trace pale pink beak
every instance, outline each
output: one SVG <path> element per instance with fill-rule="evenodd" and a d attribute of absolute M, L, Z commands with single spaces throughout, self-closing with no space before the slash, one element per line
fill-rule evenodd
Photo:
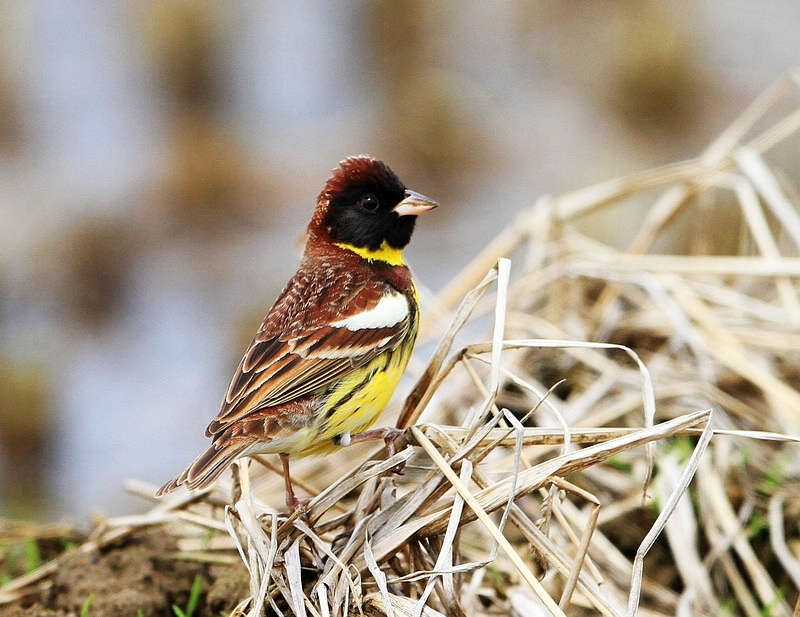
<path fill-rule="evenodd" d="M 426 213 L 439 205 L 436 201 L 410 190 L 406 190 L 405 197 L 392 211 L 400 216 L 419 215 Z"/>

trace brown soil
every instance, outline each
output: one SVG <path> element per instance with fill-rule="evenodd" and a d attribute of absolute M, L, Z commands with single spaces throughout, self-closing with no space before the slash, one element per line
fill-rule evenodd
<path fill-rule="evenodd" d="M 174 617 L 173 604 L 185 610 L 193 582 L 197 575 L 202 576 L 202 589 L 199 603 L 193 617 L 219 616 L 222 612 L 230 612 L 235 605 L 249 594 L 249 579 L 242 563 L 231 565 L 213 565 L 179 560 L 174 557 L 176 547 L 174 539 L 161 529 L 148 529 L 144 528 L 117 544 L 95 553 L 84 553 L 76 549 L 59 557 L 59 569 L 41 591 L 14 603 L 0 607 L 0 617 L 63 617 L 80 615 L 87 598 L 93 596 L 88 613 L 89 617 L 114 617 L 143 615 L 147 617 Z"/>

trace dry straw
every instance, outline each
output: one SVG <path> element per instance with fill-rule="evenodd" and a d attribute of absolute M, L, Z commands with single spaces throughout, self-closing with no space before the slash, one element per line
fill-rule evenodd
<path fill-rule="evenodd" d="M 492 615 L 792 615 L 800 578 L 797 553 L 800 348 L 800 203 L 787 175 L 797 172 L 800 76 L 794 72 L 772 86 L 698 158 L 538 201 L 493 241 L 444 291 L 429 301 L 423 339 L 438 345 L 401 410 L 397 425 L 407 430 L 393 458 L 349 448 L 347 456 L 298 462 L 297 485 L 314 495 L 304 516 L 287 517 L 269 504 L 278 503 L 283 483 L 273 462 L 260 458 L 211 492 L 171 497 L 143 516 L 111 520 L 90 549 L 141 525 L 165 525 L 180 538 L 182 555 L 204 560 L 242 560 L 250 573 L 251 593 L 233 610 L 232 615 Z M 612 226 L 640 218 L 619 249 L 579 232 L 586 215 L 602 210 Z M 57 563 L 0 590 L 0 602 L 47 578 Z M 780 171 L 780 154 L 789 149 L 794 169 Z M 493 323 L 491 339 L 482 343 L 484 323 Z M 153 487 L 133 487 L 145 495 Z"/>

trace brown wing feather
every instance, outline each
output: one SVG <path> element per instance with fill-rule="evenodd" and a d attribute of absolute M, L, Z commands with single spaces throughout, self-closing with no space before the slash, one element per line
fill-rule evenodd
<path fill-rule="evenodd" d="M 303 266 L 289 282 L 273 306 L 240 363 L 228 389 L 219 414 L 209 425 L 206 431 L 207 436 L 213 436 L 230 424 L 256 411 L 282 404 L 313 392 L 338 379 L 354 367 L 367 362 L 385 350 L 393 348 L 403 340 L 409 328 L 409 318 L 389 327 L 367 328 L 354 331 L 330 325 L 374 307 L 387 291 L 398 293 L 387 281 L 373 276 L 369 269 L 345 264 L 338 268 L 329 264 L 322 278 L 309 273 Z"/>

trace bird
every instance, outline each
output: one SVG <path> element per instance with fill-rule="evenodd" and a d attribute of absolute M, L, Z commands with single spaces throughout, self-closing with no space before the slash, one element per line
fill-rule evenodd
<path fill-rule="evenodd" d="M 438 206 L 438 202 L 408 189 L 388 165 L 365 154 L 342 159 L 319 194 L 313 216 L 307 228 L 307 240 L 299 267 L 271 307 L 234 373 L 218 414 L 204 431 L 212 444 L 179 475 L 162 486 L 155 495 L 161 496 L 183 486 L 191 490 L 210 487 L 237 458 L 259 454 L 278 454 L 282 463 L 287 505 L 291 512 L 305 505 L 294 493 L 289 466 L 290 457 L 322 456 L 354 442 L 385 436 L 388 448 L 391 433 L 370 429 L 386 407 L 405 370 L 417 336 L 420 315 L 418 290 L 402 253 L 411 239 L 417 217 Z"/>

